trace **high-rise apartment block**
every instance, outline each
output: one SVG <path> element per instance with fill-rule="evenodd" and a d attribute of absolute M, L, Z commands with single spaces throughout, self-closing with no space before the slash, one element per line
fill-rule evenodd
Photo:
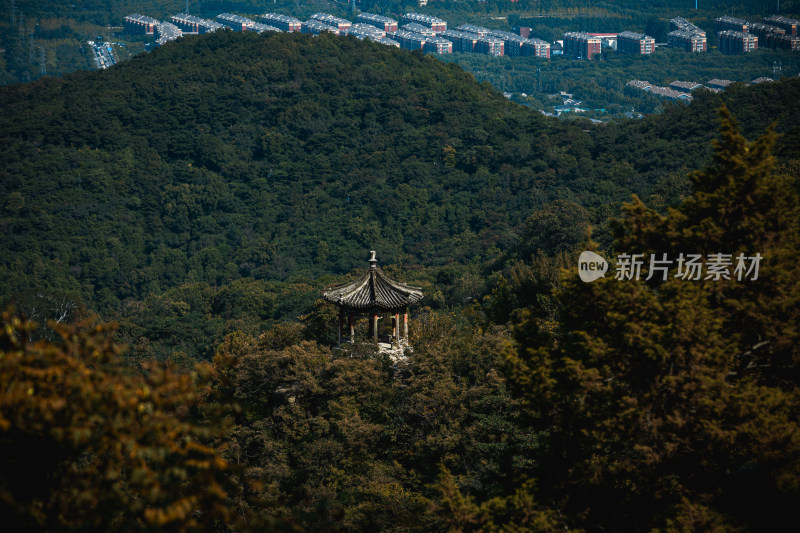
<path fill-rule="evenodd" d="M 669 33 L 667 37 L 668 46 L 675 48 L 681 48 L 688 52 L 707 52 L 707 38 L 705 34 L 691 33 L 686 31 L 676 30 Z"/>
<path fill-rule="evenodd" d="M 714 26 L 716 32 L 724 31 L 728 30 L 743 33 L 748 33 L 749 29 L 749 23 L 745 20 L 729 16 L 725 16 L 715 19 Z"/>
<path fill-rule="evenodd" d="M 563 53 L 579 59 L 591 59 L 596 55 L 601 54 L 601 38 L 582 32 L 568 32 L 564 34 Z"/>
<path fill-rule="evenodd" d="M 276 13 L 266 13 L 260 17 L 265 23 L 278 28 L 285 32 L 300 32 L 302 29 L 302 21 L 293 17 Z"/>
<path fill-rule="evenodd" d="M 758 48 L 758 37 L 752 34 L 736 31 L 727 30 L 718 33 L 719 48 L 722 53 L 729 54 L 740 54 L 750 52 Z"/>
<path fill-rule="evenodd" d="M 391 18 L 369 13 L 360 13 L 355 20 L 360 23 L 369 24 L 383 30 L 385 32 L 395 32 L 398 28 L 398 22 Z"/>
<path fill-rule="evenodd" d="M 796 35 L 798 34 L 797 30 L 800 25 L 800 20 L 792 19 L 777 15 L 770 16 L 764 20 L 764 23 L 784 29 L 787 35 Z"/>
<path fill-rule="evenodd" d="M 655 48 L 655 39 L 647 35 L 626 31 L 618 34 L 617 39 L 617 51 L 623 53 L 646 54 L 651 54 Z"/>

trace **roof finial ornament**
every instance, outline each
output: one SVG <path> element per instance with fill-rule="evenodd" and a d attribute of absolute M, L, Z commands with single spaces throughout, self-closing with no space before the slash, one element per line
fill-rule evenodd
<path fill-rule="evenodd" d="M 376 269 L 377 267 L 376 251 L 372 250 L 370 252 L 371 255 L 369 260 L 368 261 L 370 264 L 372 269 Z"/>

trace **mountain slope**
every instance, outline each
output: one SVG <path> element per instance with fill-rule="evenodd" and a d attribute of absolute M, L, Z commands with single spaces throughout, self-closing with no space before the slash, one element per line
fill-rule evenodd
<path fill-rule="evenodd" d="M 428 57 L 351 39 L 290 34 L 255 35 L 220 32 L 209 36 L 187 37 L 106 71 L 83 73 L 0 90 L 0 198 L 4 198 L 0 246 L 8 252 L 0 258 L 0 295 L 59 291 L 102 311 L 126 298 L 143 298 L 192 281 L 220 287 L 242 277 L 264 280 L 313 279 L 325 274 L 346 272 L 363 261 L 367 249 L 378 249 L 380 262 L 430 266 L 485 262 L 516 246 L 521 225 L 531 213 L 553 200 L 576 202 L 589 210 L 590 220 L 600 224 L 631 191 L 646 196 L 653 188 L 668 201 L 685 192 L 670 181 L 705 162 L 714 127 L 696 127 L 687 135 L 661 126 L 673 123 L 711 124 L 720 99 L 709 96 L 702 106 L 681 107 L 641 125 L 602 127 L 558 122 L 511 103 L 458 68 Z M 658 159 L 664 150 L 692 157 Z M 641 137 L 661 131 L 670 137 L 656 141 Z"/>

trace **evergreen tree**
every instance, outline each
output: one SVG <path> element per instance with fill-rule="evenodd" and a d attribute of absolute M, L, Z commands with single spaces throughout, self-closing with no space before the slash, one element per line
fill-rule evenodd
<path fill-rule="evenodd" d="M 508 355 L 509 375 L 517 392 L 525 401 L 532 426 L 547 432 L 532 495 L 538 502 L 551 502 L 575 528 L 620 530 L 773 529 L 790 518 L 790 510 L 800 502 L 800 426 L 798 420 L 800 397 L 796 382 L 798 270 L 791 257 L 798 241 L 797 202 L 793 177 L 772 174 L 771 148 L 775 136 L 769 132 L 750 144 L 742 137 L 729 113 L 723 108 L 721 138 L 715 144 L 715 158 L 709 168 L 692 176 L 697 190 L 691 198 L 662 217 L 636 199 L 624 209 L 625 216 L 615 224 L 615 249 L 620 253 L 740 253 L 764 256 L 758 280 L 683 280 L 672 270 L 667 280 L 652 283 L 604 278 L 587 284 L 566 273 L 561 292 L 561 336 L 554 338 L 539 333 L 539 324 L 532 320 L 518 327 L 519 349 Z"/>

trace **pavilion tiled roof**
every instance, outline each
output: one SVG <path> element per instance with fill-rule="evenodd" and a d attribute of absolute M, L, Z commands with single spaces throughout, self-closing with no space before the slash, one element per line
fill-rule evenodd
<path fill-rule="evenodd" d="M 398 310 L 419 301 L 424 297 L 420 288 L 404 284 L 391 278 L 378 267 L 373 254 L 370 260 L 371 266 L 358 278 L 351 282 L 331 287 L 323 291 L 323 298 L 339 306 L 355 310 L 378 310 L 385 311 Z"/>

